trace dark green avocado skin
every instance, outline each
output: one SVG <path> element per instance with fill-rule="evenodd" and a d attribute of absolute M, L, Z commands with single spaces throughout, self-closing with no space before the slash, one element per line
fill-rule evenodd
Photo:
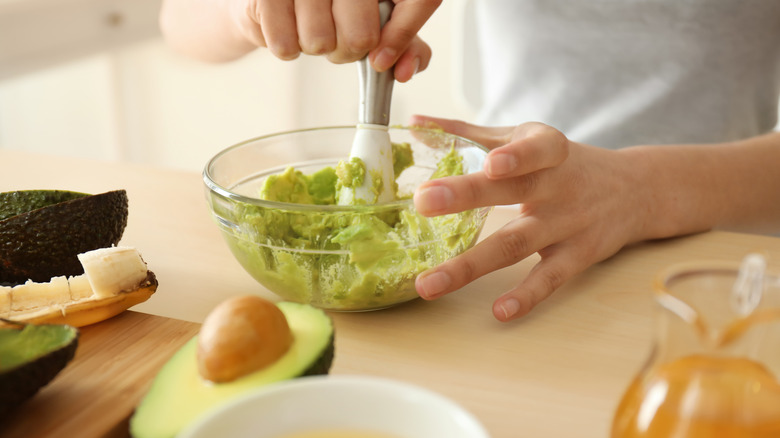
<path fill-rule="evenodd" d="M 70 276 L 83 274 L 83 269 L 77 257 L 81 253 L 118 244 L 127 225 L 128 199 L 125 190 L 118 190 L 95 195 L 79 197 L 15 215 L 0 221 L 0 284 L 19 284 L 29 280 L 37 282 L 46 282 L 56 276 Z"/>
<path fill-rule="evenodd" d="M 335 351 L 334 336 L 332 336 L 326 348 L 319 357 L 301 376 L 325 375 L 329 374 L 330 369 L 334 358 Z"/>
<path fill-rule="evenodd" d="M 77 350 L 79 333 L 75 330 L 75 337 L 71 342 L 36 359 L 23 365 L 0 373 L 0 426 L 4 419 L 27 400 L 33 397 L 41 388 L 50 383 L 73 358 Z"/>

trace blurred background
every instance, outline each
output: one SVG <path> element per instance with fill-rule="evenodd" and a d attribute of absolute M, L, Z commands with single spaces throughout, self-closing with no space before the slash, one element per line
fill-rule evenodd
<path fill-rule="evenodd" d="M 359 97 L 356 65 L 334 65 L 321 58 L 304 56 L 292 62 L 281 61 L 261 49 L 235 62 L 224 64 L 205 64 L 171 52 L 163 42 L 156 22 L 161 0 L 0 0 L 0 148 L 100 159 L 134 162 L 200 172 L 208 159 L 222 148 L 249 138 L 280 131 L 318 126 L 355 124 Z M 468 42 L 469 15 L 464 11 L 465 0 L 446 0 L 420 33 L 431 46 L 434 54 L 430 67 L 407 84 L 395 84 L 390 124 L 404 124 L 413 113 L 474 120 L 473 91 L 463 84 L 476 83 L 463 75 L 474 70 L 473 57 L 465 56 L 461 45 Z"/>

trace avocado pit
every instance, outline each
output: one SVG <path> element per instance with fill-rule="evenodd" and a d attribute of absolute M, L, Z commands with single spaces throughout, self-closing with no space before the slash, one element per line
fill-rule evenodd
<path fill-rule="evenodd" d="M 284 314 L 275 304 L 256 296 L 242 296 L 222 302 L 208 315 L 203 324 L 198 339 L 197 360 L 199 374 L 207 380 L 218 383 L 229 382 L 273 364 L 288 351 L 293 341 L 293 336 Z"/>

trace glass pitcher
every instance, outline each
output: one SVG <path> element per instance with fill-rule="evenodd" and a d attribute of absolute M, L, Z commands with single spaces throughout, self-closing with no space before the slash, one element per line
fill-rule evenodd
<path fill-rule="evenodd" d="M 612 426 L 612 438 L 654 437 L 673 438 L 715 437 L 720 438 L 780 438 L 780 276 L 749 265 L 747 259 L 741 266 L 737 263 L 693 263 L 673 266 L 661 272 L 654 283 L 655 298 L 660 307 L 654 345 L 649 359 L 627 390 L 617 409 Z"/>

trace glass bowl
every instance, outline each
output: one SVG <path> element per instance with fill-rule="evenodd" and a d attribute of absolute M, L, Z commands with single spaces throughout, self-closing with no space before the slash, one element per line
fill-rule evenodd
<path fill-rule="evenodd" d="M 339 161 L 348 159 L 356 128 L 352 126 L 316 128 L 279 133 L 251 139 L 224 149 L 208 162 L 203 174 L 209 208 L 232 253 L 245 270 L 261 284 L 285 300 L 309 304 L 326 310 L 357 311 L 380 309 L 417 298 L 414 282 L 418 274 L 468 249 L 476 242 L 490 209 L 486 207 L 455 214 L 426 218 L 415 211 L 411 197 L 419 183 L 431 178 L 440 160 L 452 151 L 462 158 L 464 174 L 480 171 L 488 150 L 469 140 L 442 132 L 413 128 L 390 128 L 390 138 L 395 143 L 409 143 L 414 163 L 397 176 L 399 200 L 380 204 L 347 206 L 302 204 L 268 201 L 258 197 L 268 176 L 282 173 L 290 167 L 309 175 L 327 167 L 335 168 Z"/>

